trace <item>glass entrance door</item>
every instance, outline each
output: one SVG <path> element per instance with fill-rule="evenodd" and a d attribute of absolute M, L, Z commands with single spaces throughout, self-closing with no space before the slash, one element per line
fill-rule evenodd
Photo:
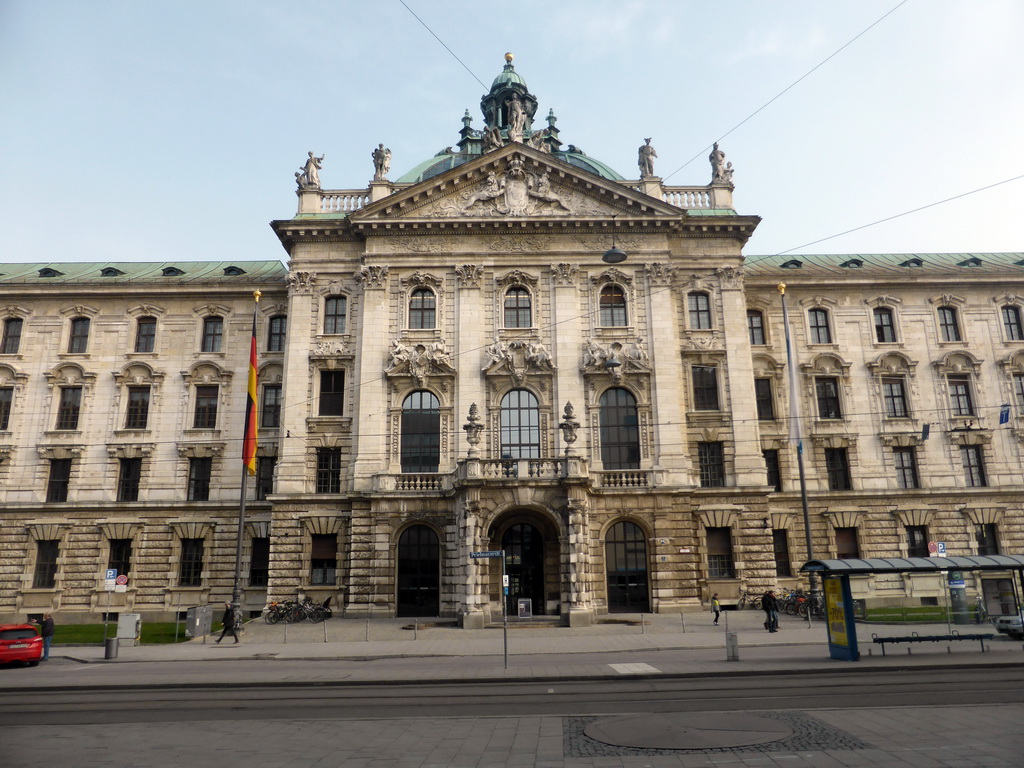
<path fill-rule="evenodd" d="M 624 521 L 615 524 L 609 531 L 606 541 L 607 584 L 609 612 L 649 612 L 650 607 L 648 585 L 646 542 L 642 529 L 633 523 Z"/>
<path fill-rule="evenodd" d="M 438 537 L 432 529 L 423 525 L 415 525 L 404 531 L 399 540 L 397 556 L 397 616 L 433 617 L 439 615 L 439 590 L 440 570 Z"/>
<path fill-rule="evenodd" d="M 507 530 L 502 539 L 502 547 L 506 553 L 506 572 L 509 578 L 509 594 L 504 608 L 509 615 L 517 615 L 519 598 L 529 598 L 532 602 L 532 611 L 535 616 L 545 614 L 544 597 L 544 576 L 543 569 L 544 561 L 543 540 L 539 531 L 531 525 L 524 523 L 514 525 Z"/>

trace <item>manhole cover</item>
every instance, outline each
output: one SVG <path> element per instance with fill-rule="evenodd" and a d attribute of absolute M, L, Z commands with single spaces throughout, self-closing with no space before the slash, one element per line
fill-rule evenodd
<path fill-rule="evenodd" d="M 793 731 L 787 723 L 745 714 L 699 713 L 669 713 L 633 715 L 595 721 L 585 726 L 584 732 L 587 736 L 603 743 L 618 746 L 663 749 L 689 749 L 693 750 L 737 747 L 760 744 L 784 739 L 792 735 Z"/>

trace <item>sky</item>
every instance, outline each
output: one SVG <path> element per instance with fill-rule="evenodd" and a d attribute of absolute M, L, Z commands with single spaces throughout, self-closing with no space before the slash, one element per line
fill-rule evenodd
<path fill-rule="evenodd" d="M 513 4 L 431 0 L 394 0 L 0 0 L 0 147 L 1 262 L 246 260 L 287 259 L 268 223 L 296 213 L 295 176 L 310 150 L 325 157 L 321 177 L 324 189 L 365 189 L 374 171 L 369 152 L 380 142 L 393 150 L 392 180 L 457 140 L 466 108 L 481 129 L 480 100 L 512 51 L 516 69 L 539 101 L 538 118 L 554 109 L 563 142 L 577 145 L 627 178 L 637 178 L 637 147 L 649 136 L 658 153 L 654 171 L 670 185 L 702 185 L 710 182 L 709 147 L 717 139 L 735 169 L 735 208 L 764 219 L 743 252 L 748 256 L 779 253 L 1024 252 L 1020 223 L 1024 202 L 1024 178 L 841 236 L 834 235 L 1024 175 L 1024 44 L 1024 4 L 1016 0 L 860 0 L 856 3 L 657 0 L 521 0 Z"/>

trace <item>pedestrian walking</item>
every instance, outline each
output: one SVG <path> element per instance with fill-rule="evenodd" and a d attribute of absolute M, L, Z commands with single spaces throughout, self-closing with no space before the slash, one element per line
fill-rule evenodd
<path fill-rule="evenodd" d="M 721 612 L 721 606 L 718 597 L 718 593 L 714 593 L 711 600 L 711 609 L 714 615 L 713 626 L 718 626 Z"/>
<path fill-rule="evenodd" d="M 32 623 L 38 625 L 41 631 L 41 636 L 43 640 L 43 655 L 41 660 L 46 661 L 48 660 L 51 645 L 54 634 L 54 621 L 50 613 L 45 613 L 41 622 L 33 619 Z"/>
<path fill-rule="evenodd" d="M 773 633 L 778 631 L 778 603 L 773 590 L 768 590 L 764 595 L 762 599 L 762 610 L 765 612 L 766 620 L 764 625 L 766 630 Z"/>
<path fill-rule="evenodd" d="M 229 602 L 225 602 L 225 610 L 222 618 L 223 628 L 220 637 L 215 641 L 219 643 L 223 640 L 226 634 L 230 633 L 234 638 L 236 644 L 240 642 L 238 634 L 235 627 L 236 613 L 234 606 Z"/>

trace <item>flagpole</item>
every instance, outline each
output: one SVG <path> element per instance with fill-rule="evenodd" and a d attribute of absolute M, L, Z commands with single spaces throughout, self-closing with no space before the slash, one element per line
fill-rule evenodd
<path fill-rule="evenodd" d="M 779 283 L 777 287 L 781 296 L 785 334 L 790 395 L 789 403 L 790 417 L 789 422 L 790 440 L 796 444 L 799 483 L 803 516 L 806 552 L 808 561 L 815 558 L 814 554 L 806 483 L 799 401 L 799 389 L 794 360 L 794 352 L 785 293 L 786 283 Z M 821 599 L 816 572 L 809 572 L 808 577 L 811 597 Z M 810 610 L 808 616 L 812 615 Z"/>
<path fill-rule="evenodd" d="M 242 467 L 238 521 L 237 525 L 235 561 L 232 595 L 232 605 L 240 607 L 242 594 L 242 561 L 246 513 L 247 480 L 249 475 L 255 473 L 256 457 L 256 448 L 258 439 L 256 415 L 257 397 L 256 385 L 257 381 L 257 342 L 256 331 L 258 303 L 262 292 L 256 289 L 253 293 L 254 302 L 247 384 L 247 401 L 242 446 Z"/>

